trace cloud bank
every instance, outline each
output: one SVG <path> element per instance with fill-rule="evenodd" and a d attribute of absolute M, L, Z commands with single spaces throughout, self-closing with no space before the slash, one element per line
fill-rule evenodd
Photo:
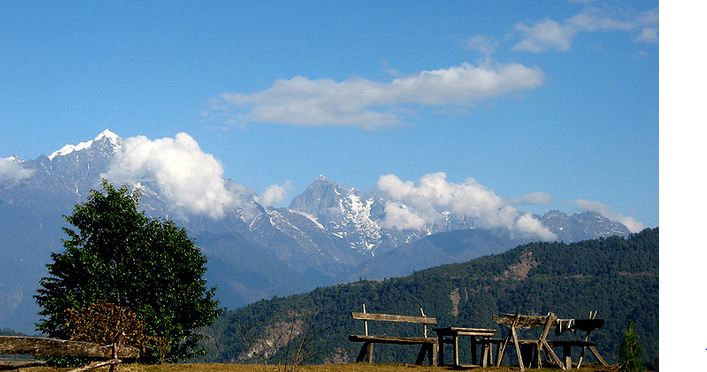
<path fill-rule="evenodd" d="M 213 155 L 203 152 L 196 141 L 186 133 L 179 133 L 173 138 L 164 138 L 151 140 L 144 136 L 128 137 L 114 158 L 108 171 L 103 176 L 116 183 L 150 182 L 156 184 L 160 192 L 176 211 L 207 215 L 213 218 L 220 218 L 224 216 L 226 208 L 233 205 L 236 199 L 234 195 L 227 187 L 223 174 L 223 168 L 220 163 Z"/>
<path fill-rule="evenodd" d="M 420 106 L 449 107 L 466 107 L 480 101 L 535 88 L 543 83 L 543 74 L 540 69 L 519 64 L 498 64 L 484 63 L 477 65 L 464 63 L 459 66 L 443 69 L 423 71 L 412 75 L 400 77 L 386 83 L 360 78 L 353 78 L 342 81 L 327 79 L 312 79 L 300 76 L 289 79 L 275 81 L 271 87 L 254 93 L 226 92 L 211 100 L 209 114 L 224 114 L 237 123 L 275 123 L 304 126 L 353 126 L 365 128 L 377 128 L 396 124 L 401 121 L 400 111 L 404 108 Z"/>
<path fill-rule="evenodd" d="M 443 218 L 443 213 L 448 212 L 472 218 L 481 228 L 504 228 L 519 235 L 553 241 L 557 237 L 531 214 L 520 211 L 471 177 L 462 183 L 451 183 L 446 180 L 446 173 L 440 172 L 426 175 L 420 178 L 417 185 L 411 181 L 404 181 L 395 175 L 389 174 L 380 177 L 377 184 L 379 190 L 388 196 L 391 201 L 385 207 L 385 217 L 382 223 L 383 227 L 401 229 L 418 229 L 426 224 L 438 222 Z"/>
<path fill-rule="evenodd" d="M 23 167 L 21 163 L 13 158 L 0 158 L 0 185 L 13 185 L 19 182 L 32 176 L 34 170 L 27 169 Z"/>
<path fill-rule="evenodd" d="M 597 213 L 610 220 L 621 223 L 626 226 L 626 227 L 630 232 L 635 233 L 639 232 L 645 228 L 646 226 L 632 217 L 622 215 L 615 212 L 608 206 L 599 202 L 580 199 L 576 199 L 574 202 L 577 206 L 583 210 Z"/>
<path fill-rule="evenodd" d="M 612 11 L 593 7 L 587 7 L 582 12 L 562 21 L 557 21 L 549 18 L 530 24 L 520 23 L 515 26 L 515 30 L 522 39 L 512 48 L 517 51 L 524 51 L 537 53 L 549 50 L 566 51 L 570 49 L 573 39 L 579 34 L 585 32 L 606 32 L 610 31 L 633 32 L 639 31 L 635 41 L 647 43 L 654 43 L 658 41 L 657 35 L 658 31 L 658 9 L 654 8 L 640 13 Z"/>

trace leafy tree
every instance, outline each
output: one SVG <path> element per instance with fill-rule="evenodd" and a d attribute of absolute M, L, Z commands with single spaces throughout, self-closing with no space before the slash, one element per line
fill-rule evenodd
<path fill-rule="evenodd" d="M 643 350 L 636 331 L 634 322 L 629 321 L 624 334 L 622 343 L 620 344 L 618 356 L 619 368 L 620 372 L 640 372 L 644 371 L 643 362 Z"/>
<path fill-rule="evenodd" d="M 214 288 L 207 289 L 204 278 L 206 260 L 184 229 L 176 226 L 172 221 L 149 218 L 138 210 L 139 195 L 129 192 L 126 186 L 118 189 L 105 180 L 102 185 L 105 193 L 93 190 L 85 203 L 76 205 L 72 214 L 64 218 L 76 228 L 63 228 L 68 237 L 63 242 L 64 252 L 50 254 L 52 262 L 47 265 L 49 276 L 42 278 L 35 299 L 42 309 L 40 313 L 44 318 L 37 323 L 37 330 L 54 337 L 69 338 L 72 334 L 67 309 L 87 310 L 93 304 L 109 302 L 131 309 L 145 325 L 145 334 L 154 340 L 168 340 L 169 346 L 148 343 L 144 360 L 153 362 L 161 359 L 160 350 L 169 349 L 167 360 L 183 359 L 194 355 L 200 336 L 194 332 L 196 328 L 208 325 L 220 314 Z"/>

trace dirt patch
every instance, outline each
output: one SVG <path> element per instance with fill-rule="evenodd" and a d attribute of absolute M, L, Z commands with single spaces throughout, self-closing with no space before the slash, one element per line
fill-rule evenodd
<path fill-rule="evenodd" d="M 523 280 L 527 278 L 530 271 L 539 264 L 534 260 L 532 251 L 525 251 L 521 256 L 519 262 L 509 266 L 507 270 L 503 274 L 502 279 L 512 279 Z"/>
<path fill-rule="evenodd" d="M 450 292 L 450 296 L 449 297 L 452 304 L 452 310 L 451 315 L 453 315 L 456 321 L 456 319 L 458 319 L 459 314 L 460 292 L 459 288 L 456 288 Z"/>

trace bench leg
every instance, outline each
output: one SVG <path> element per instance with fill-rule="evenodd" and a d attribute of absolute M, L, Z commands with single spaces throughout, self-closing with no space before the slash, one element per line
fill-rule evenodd
<path fill-rule="evenodd" d="M 436 351 L 434 345 L 435 344 L 422 344 L 415 363 L 417 365 L 422 365 L 425 359 L 428 359 L 429 365 L 432 366 L 436 365 L 435 356 Z"/>
<path fill-rule="evenodd" d="M 357 357 L 356 362 L 362 362 L 364 361 L 368 363 L 372 363 L 373 359 L 373 343 L 367 342 L 365 342 L 362 346 L 360 351 Z"/>

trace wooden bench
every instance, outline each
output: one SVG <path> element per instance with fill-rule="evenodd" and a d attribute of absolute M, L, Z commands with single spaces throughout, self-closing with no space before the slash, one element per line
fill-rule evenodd
<path fill-rule="evenodd" d="M 365 303 L 362 307 L 364 312 L 352 312 L 353 319 L 364 321 L 364 335 L 349 335 L 348 340 L 354 342 L 363 342 L 362 346 L 356 361 L 361 362 L 365 361 L 368 363 L 373 363 L 373 345 L 377 343 L 382 344 L 413 345 L 421 345 L 416 361 L 416 365 L 422 365 L 426 357 L 431 365 L 436 365 L 437 345 L 437 338 L 427 336 L 427 325 L 436 325 L 436 319 L 425 315 L 421 308 L 421 316 L 411 316 L 375 313 L 366 313 Z M 370 335 L 368 331 L 368 321 L 391 322 L 421 324 L 423 325 L 422 337 L 395 336 L 381 335 Z"/>
<path fill-rule="evenodd" d="M 140 354 L 139 349 L 129 346 L 116 347 L 112 345 L 105 346 L 92 343 L 65 340 L 41 337 L 13 336 L 0 336 L 0 354 L 29 354 L 38 357 L 82 357 L 108 359 L 109 360 L 96 362 L 71 371 L 84 371 L 105 366 L 115 366 L 121 363 L 121 359 L 137 359 Z M 46 364 L 43 360 L 1 360 L 0 369 L 15 369 L 33 366 L 40 366 Z"/>

